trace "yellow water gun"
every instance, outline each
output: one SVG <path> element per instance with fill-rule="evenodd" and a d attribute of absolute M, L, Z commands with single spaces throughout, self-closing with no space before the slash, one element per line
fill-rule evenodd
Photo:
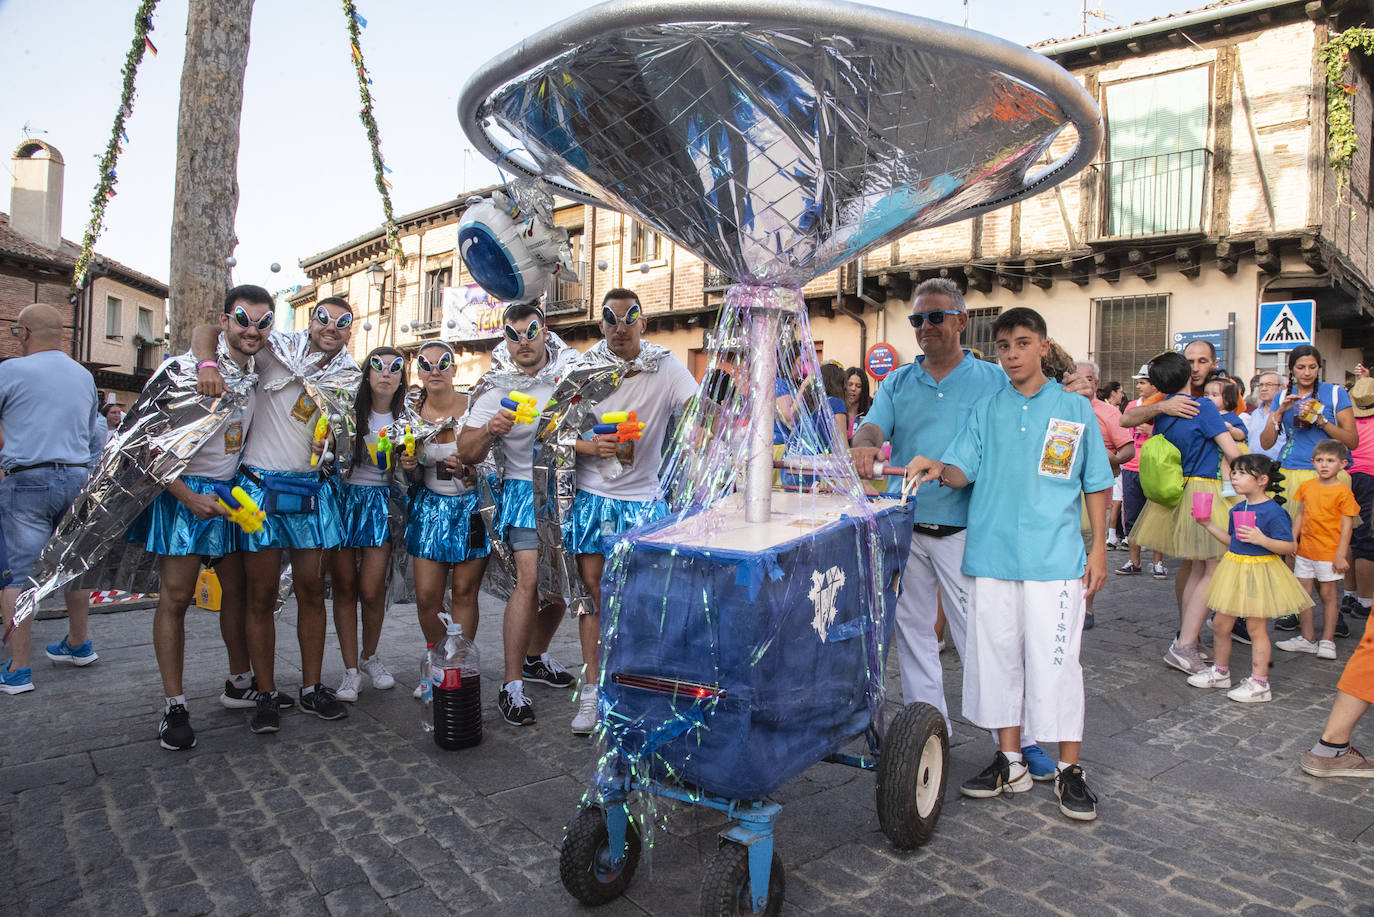
<path fill-rule="evenodd" d="M 227 517 L 246 533 L 252 533 L 261 529 L 266 515 L 240 485 L 231 488 L 224 484 L 216 483 L 213 488 L 219 503 L 227 512 Z"/>
<path fill-rule="evenodd" d="M 517 423 L 533 423 L 539 414 L 537 400 L 534 396 L 517 391 L 511 391 L 507 396 L 502 398 L 500 403 L 502 407 L 513 412 Z"/>
<path fill-rule="evenodd" d="M 314 442 L 322 442 L 326 440 L 329 434 L 329 423 L 325 413 L 322 409 L 314 431 Z M 318 465 L 321 453 L 312 450 L 310 461 L 312 467 Z"/>

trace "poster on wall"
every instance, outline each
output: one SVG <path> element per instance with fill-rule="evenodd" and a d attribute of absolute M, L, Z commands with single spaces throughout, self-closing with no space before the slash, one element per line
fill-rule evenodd
<path fill-rule="evenodd" d="M 507 303 L 492 298 L 480 285 L 470 284 L 465 286 L 448 287 L 444 292 L 441 338 L 446 341 L 459 342 L 486 340 L 502 336 L 502 315 Z"/>

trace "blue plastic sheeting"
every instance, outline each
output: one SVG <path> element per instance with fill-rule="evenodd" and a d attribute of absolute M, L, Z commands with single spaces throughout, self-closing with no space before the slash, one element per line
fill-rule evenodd
<path fill-rule="evenodd" d="M 864 517 L 847 518 L 770 549 L 752 552 L 677 547 L 653 542 L 656 533 L 676 522 L 673 518 L 632 532 L 622 564 L 608 565 L 603 595 L 618 589 L 618 610 L 602 616 L 605 664 L 602 686 L 610 751 L 624 762 L 647 756 L 652 775 L 730 798 L 760 798 L 866 731 L 873 717 L 882 670 L 878 637 L 884 654 L 891 640 L 898 585 L 910 544 L 914 506 L 881 500 L 875 521 L 881 545 L 882 612 L 873 620 L 870 529 Z M 615 683 L 618 674 L 677 680 L 726 689 L 722 700 L 705 700 Z"/>

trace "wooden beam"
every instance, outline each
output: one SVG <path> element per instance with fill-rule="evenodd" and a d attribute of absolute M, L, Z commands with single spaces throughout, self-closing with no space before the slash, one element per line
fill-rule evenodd
<path fill-rule="evenodd" d="M 907 271 L 885 271 L 878 274 L 878 286 L 884 291 L 884 297 L 881 301 L 891 298 L 905 302 L 910 300 L 914 286 L 911 273 Z"/>
<path fill-rule="evenodd" d="M 1090 280 L 1086 258 L 1065 255 L 1061 260 L 1061 267 L 1069 279 L 1078 286 L 1086 286 Z"/>
<path fill-rule="evenodd" d="M 1024 264 L 1027 279 L 1033 284 L 1043 289 L 1049 289 L 1053 284 L 1052 270 L 1048 264 L 1043 268 L 1033 259 L 1025 259 Z"/>
<path fill-rule="evenodd" d="M 966 289 L 972 289 L 982 293 L 990 293 L 992 281 L 992 273 L 983 267 L 975 265 L 965 265 L 962 269 L 966 279 Z"/>
<path fill-rule="evenodd" d="M 1230 275 L 1235 274 L 1238 268 L 1238 261 L 1239 253 L 1234 243 L 1224 240 L 1217 243 L 1216 250 L 1217 268 L 1223 273 Z"/>
<path fill-rule="evenodd" d="M 1217 50 L 1217 56 L 1213 95 L 1213 125 L 1214 137 L 1210 179 L 1213 187 L 1211 228 L 1214 235 L 1224 237 L 1230 233 L 1231 166 L 1233 145 L 1232 132 L 1232 103 L 1237 51 L 1234 45 L 1225 45 Z"/>
<path fill-rule="evenodd" d="M 1262 238 L 1255 241 L 1255 257 L 1256 265 L 1264 272 L 1273 275 L 1278 274 L 1282 268 L 1282 262 L 1278 243 L 1266 238 Z"/>
<path fill-rule="evenodd" d="M 961 292 L 967 293 L 967 276 L 961 268 L 945 266 L 938 269 L 938 277 L 949 280 L 957 285 Z"/>
<path fill-rule="evenodd" d="M 1316 237 L 1311 235 L 1303 235 L 1300 242 L 1300 251 L 1303 262 L 1314 272 L 1321 273 L 1326 270 L 1326 259 Z"/>
<path fill-rule="evenodd" d="M 1143 280 L 1155 280 L 1155 263 L 1148 252 L 1138 248 L 1134 248 L 1126 253 L 1126 260 L 1131 264 L 1131 270 L 1135 271 L 1137 277 Z"/>
<path fill-rule="evenodd" d="M 1022 275 L 1009 265 L 999 263 L 997 270 L 997 282 L 1002 288 L 1012 292 L 1018 292 L 1022 289 L 1023 279 Z"/>
<path fill-rule="evenodd" d="M 1105 252 L 1096 252 L 1093 256 L 1094 269 L 1097 275 L 1103 279 L 1114 283 L 1119 280 L 1119 269 L 1111 255 Z"/>
<path fill-rule="evenodd" d="M 1177 261 L 1179 273 L 1189 278 L 1196 279 L 1200 273 L 1199 251 L 1196 247 L 1186 246 L 1180 246 L 1175 249 L 1175 256 Z"/>

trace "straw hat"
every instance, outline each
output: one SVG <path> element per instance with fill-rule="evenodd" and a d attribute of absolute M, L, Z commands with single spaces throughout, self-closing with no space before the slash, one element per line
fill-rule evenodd
<path fill-rule="evenodd" d="M 1358 378 L 1349 391 L 1353 406 L 1354 417 L 1361 418 L 1374 415 L 1374 378 L 1368 377 Z"/>

